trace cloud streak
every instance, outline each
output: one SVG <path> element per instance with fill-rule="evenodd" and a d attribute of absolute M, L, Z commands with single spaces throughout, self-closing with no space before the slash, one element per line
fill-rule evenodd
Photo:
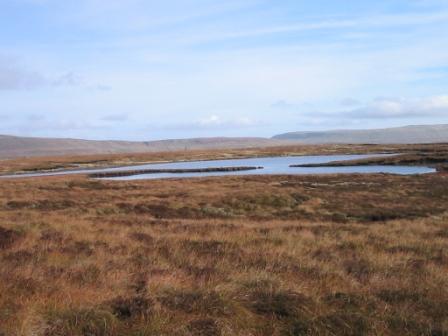
<path fill-rule="evenodd" d="M 434 23 L 445 22 L 448 20 L 448 12 L 441 12 L 439 13 L 431 13 L 417 14 L 413 13 L 407 14 L 385 15 L 366 16 L 362 18 L 338 18 L 327 20 L 299 23 L 287 25 L 277 25 L 259 29 L 245 30 L 237 30 L 232 32 L 222 33 L 217 32 L 206 33 L 202 35 L 196 35 L 192 41 L 199 42 L 216 41 L 221 40 L 232 39 L 251 38 L 268 35 L 279 34 L 286 34 L 302 32 L 324 31 L 345 30 L 371 29 L 374 28 L 397 27 L 421 25 L 425 25 Z"/>
<path fill-rule="evenodd" d="M 70 72 L 51 78 L 50 76 L 46 76 L 37 71 L 31 70 L 21 64 L 14 58 L 0 55 L 0 91 L 13 91 L 32 90 L 49 87 L 77 86 L 81 84 L 81 79 L 74 73 Z"/>
<path fill-rule="evenodd" d="M 20 66 L 14 59 L 3 56 L 0 55 L 0 91 L 28 90 L 37 88 L 42 86 L 46 84 L 46 79 L 40 74 L 38 72 L 32 71 Z"/>
<path fill-rule="evenodd" d="M 171 124 L 163 126 L 161 127 L 163 128 L 175 130 L 187 130 L 192 131 L 196 130 L 203 131 L 209 131 L 235 129 L 244 129 L 256 127 L 262 125 L 262 123 L 247 117 L 226 118 L 216 115 L 210 115 L 192 122 L 187 122 Z"/>
<path fill-rule="evenodd" d="M 413 98 L 409 99 L 403 98 L 378 98 L 366 105 L 362 107 L 340 113 L 338 113 L 339 116 L 343 115 L 347 118 L 366 119 L 379 119 L 412 118 L 416 117 L 420 118 L 427 117 L 448 117 L 448 95 L 441 95 L 437 96 L 434 96 L 422 98 Z"/>

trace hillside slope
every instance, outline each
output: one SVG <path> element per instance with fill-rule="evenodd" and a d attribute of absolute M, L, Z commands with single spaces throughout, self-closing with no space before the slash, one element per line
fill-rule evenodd
<path fill-rule="evenodd" d="M 306 132 L 292 132 L 274 136 L 273 139 L 282 140 L 286 140 L 308 144 L 327 144 L 331 143 L 335 144 L 339 143 L 348 144 L 346 143 L 359 144 L 405 144 L 428 143 L 435 143 L 448 142 L 448 124 L 445 125 L 406 126 L 404 127 L 364 130 L 338 130 L 328 131 Z"/>
<path fill-rule="evenodd" d="M 226 138 L 222 137 L 212 138 L 208 138 L 168 140 L 141 142 L 117 141 L 101 141 L 70 139 L 41 138 L 21 137 L 0 135 L 0 158 L 9 158 L 33 156 L 77 155 L 129 153 L 186 150 L 219 149 L 228 149 L 272 146 L 283 144 L 284 141 L 262 138 Z"/>

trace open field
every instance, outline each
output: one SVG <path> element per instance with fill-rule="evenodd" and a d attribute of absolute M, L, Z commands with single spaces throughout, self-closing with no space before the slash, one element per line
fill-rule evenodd
<path fill-rule="evenodd" d="M 211 335 L 448 335 L 448 174 L 441 171 L 436 174 L 413 176 L 384 175 L 260 176 L 130 181 L 123 182 L 90 180 L 85 176 L 64 176 L 0 181 L 0 335 L 84 336 L 91 335 Z M 162 160 L 305 154 L 353 153 L 387 151 L 416 155 L 444 153 L 447 146 L 437 145 L 416 146 L 318 146 L 207 152 L 192 152 L 67 158 L 27 159 L 1 162 L 2 172 L 68 167 L 75 164 L 90 165 L 111 165 Z"/>

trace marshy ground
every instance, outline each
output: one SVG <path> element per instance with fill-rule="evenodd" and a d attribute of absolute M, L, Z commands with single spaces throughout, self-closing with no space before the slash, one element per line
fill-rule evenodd
<path fill-rule="evenodd" d="M 401 154 L 383 157 L 377 157 L 362 159 L 328 162 L 330 163 L 318 164 L 290 165 L 292 167 L 330 167 L 370 165 L 400 165 L 429 166 L 434 168 L 441 172 L 448 172 L 448 144 L 440 144 L 438 145 L 424 145 L 412 147 L 413 146 L 405 146 L 401 149 L 397 148 L 397 152 Z"/>
<path fill-rule="evenodd" d="M 384 175 L 260 176 L 128 181 L 99 181 L 80 176 L 33 178 L 0 181 L 0 335 L 142 335 L 448 335 L 448 174 L 440 172 L 436 174 L 413 176 Z M 46 165 L 34 158 L 34 162 L 5 161 L 4 172 L 16 167 Z M 406 147 L 414 155 L 424 155 L 420 148 Z M 440 155 L 445 146 L 432 146 Z"/>

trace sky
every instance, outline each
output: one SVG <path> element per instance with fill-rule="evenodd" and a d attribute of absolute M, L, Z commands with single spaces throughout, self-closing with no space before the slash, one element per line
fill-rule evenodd
<path fill-rule="evenodd" d="M 269 136 L 290 131 L 379 128 L 405 125 L 448 123 L 448 0 L 163 0 L 0 0 L 0 134 L 28 136 L 97 139 L 144 140 L 217 136 Z"/>

